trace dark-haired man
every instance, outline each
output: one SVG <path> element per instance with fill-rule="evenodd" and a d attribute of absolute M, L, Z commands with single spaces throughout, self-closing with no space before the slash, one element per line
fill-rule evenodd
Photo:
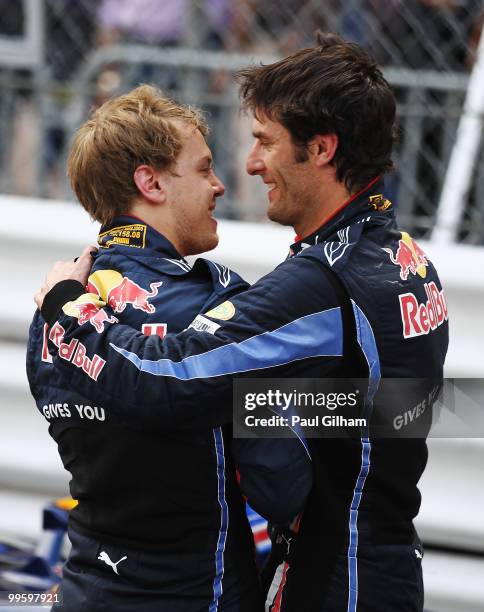
<path fill-rule="evenodd" d="M 258 376 L 363 377 L 367 379 L 363 412 L 370 419 L 376 392 L 382 378 L 425 378 L 440 381 L 448 341 L 447 306 L 435 269 L 418 245 L 397 227 L 391 203 L 385 198 L 382 175 L 392 167 L 391 154 L 394 134 L 395 102 L 391 89 L 372 59 L 358 46 L 333 35 L 322 35 L 314 48 L 304 49 L 272 65 L 250 68 L 239 73 L 243 101 L 254 116 L 254 145 L 247 160 L 248 173 L 260 176 L 268 188 L 268 215 L 272 220 L 294 227 L 298 235 L 287 260 L 249 289 L 195 320 L 195 328 L 165 339 L 147 338 L 122 325 L 110 324 L 103 335 L 94 334 L 65 314 L 62 283 L 49 293 L 42 307 L 50 323 L 62 327 L 65 342 L 78 340 L 109 361 L 122 380 L 118 382 L 101 375 L 96 385 L 54 350 L 54 365 L 71 378 L 74 386 L 115 405 L 125 418 L 173 423 L 191 419 L 213 424 L 231 420 L 230 402 L 233 376 L 246 371 Z M 357 439 L 311 440 L 315 484 L 303 514 L 287 529 L 275 529 L 275 541 L 286 544 L 267 596 L 266 609 L 275 612 L 394 612 L 422 610 L 421 549 L 412 522 L 421 504 L 417 484 L 427 461 L 425 440 L 387 440 L 372 437 L 370 428 L 362 426 Z M 73 275 L 58 266 L 36 298 L 40 307 L 45 294 L 56 281 Z M 145 402 L 135 413 L 130 404 L 141 391 Z M 77 268 L 81 278 L 90 261 L 85 256 Z"/>

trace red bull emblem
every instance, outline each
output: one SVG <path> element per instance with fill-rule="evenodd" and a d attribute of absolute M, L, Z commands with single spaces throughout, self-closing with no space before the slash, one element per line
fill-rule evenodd
<path fill-rule="evenodd" d="M 118 319 L 107 312 L 104 308 L 108 304 L 116 314 L 123 312 L 128 304 L 151 315 L 155 312 L 155 307 L 148 302 L 158 294 L 158 288 L 162 285 L 162 281 L 150 283 L 150 290 L 145 289 L 127 277 L 123 277 L 120 273 L 114 270 L 100 270 L 93 273 L 89 278 L 86 288 L 87 292 L 74 301 L 64 305 L 63 310 L 66 314 L 77 318 L 80 326 L 89 321 L 99 334 L 104 332 L 105 324 L 118 323 Z"/>
<path fill-rule="evenodd" d="M 424 283 L 424 288 L 426 293 L 427 299 L 424 303 L 419 303 L 417 297 L 412 293 L 406 293 L 399 296 L 400 307 L 403 327 L 403 335 L 405 339 L 426 335 L 435 330 L 446 321 L 448 320 L 448 309 L 444 291 L 439 289 L 433 280 L 429 283 Z"/>
<path fill-rule="evenodd" d="M 144 289 L 127 277 L 124 277 L 120 285 L 115 287 L 109 291 L 107 301 L 114 311 L 119 313 L 124 311 L 127 304 L 131 304 L 135 308 L 151 314 L 155 312 L 155 307 L 151 304 L 149 304 L 149 300 L 155 297 L 158 293 L 158 289 L 162 284 L 162 282 L 155 282 L 150 284 L 150 291 Z"/>
<path fill-rule="evenodd" d="M 78 303 L 77 302 L 76 307 L 79 311 L 78 324 L 82 325 L 88 321 L 93 325 L 98 333 L 104 333 L 104 323 L 117 323 L 118 319 L 107 314 L 103 308 L 98 308 L 95 304 L 88 302 Z"/>
<path fill-rule="evenodd" d="M 87 291 L 98 296 L 112 308 L 117 313 L 123 312 L 129 303 L 133 308 L 141 310 L 146 313 L 151 314 L 155 313 L 155 307 L 148 302 L 158 294 L 158 288 L 162 285 L 162 281 L 150 283 L 150 290 L 145 289 L 127 277 L 123 277 L 120 273 L 114 270 L 98 270 L 89 277 Z"/>
<path fill-rule="evenodd" d="M 82 295 L 76 300 L 68 303 L 63 306 L 64 313 L 70 316 L 77 318 L 79 326 L 89 322 L 91 323 L 98 333 L 103 333 L 105 323 L 117 323 L 118 319 L 108 314 L 103 308 L 106 305 L 104 301 L 100 300 L 98 294 L 90 292 Z"/>
<path fill-rule="evenodd" d="M 418 244 L 411 237 L 407 232 L 402 232 L 398 248 L 395 255 L 391 249 L 383 248 L 384 251 L 388 253 L 390 259 L 393 264 L 400 267 L 400 278 L 406 281 L 410 272 L 414 275 L 418 274 L 422 278 L 426 278 L 426 269 L 428 265 L 428 260 L 424 252 Z"/>
<path fill-rule="evenodd" d="M 65 330 L 57 321 L 49 332 L 49 340 L 54 343 L 58 350 L 58 354 L 60 358 L 71 363 L 76 367 L 81 369 L 91 378 L 96 382 L 106 362 L 96 353 L 91 359 L 87 354 L 87 349 L 83 343 L 76 339 L 72 339 L 69 344 L 64 343 Z"/>

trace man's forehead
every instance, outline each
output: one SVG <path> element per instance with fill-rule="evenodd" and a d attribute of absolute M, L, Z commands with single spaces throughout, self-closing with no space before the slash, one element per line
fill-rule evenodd
<path fill-rule="evenodd" d="M 171 124 L 175 127 L 177 131 L 185 137 L 188 137 L 199 129 L 192 123 L 184 119 L 176 117 L 169 120 Z"/>
<path fill-rule="evenodd" d="M 192 167 L 200 168 L 207 165 L 211 166 L 213 163 L 213 157 L 209 148 L 207 147 L 203 149 L 200 148 L 187 143 L 183 148 L 177 160 L 178 163 Z"/>
<path fill-rule="evenodd" d="M 270 119 L 265 115 L 259 114 L 253 117 L 252 126 L 252 132 L 255 137 L 268 136 L 275 137 L 282 136 L 285 130 L 284 126 L 280 123 L 276 121 Z"/>
<path fill-rule="evenodd" d="M 203 136 L 199 133 L 202 139 L 197 139 L 196 148 L 196 156 L 198 160 L 203 161 L 212 160 L 212 153 Z"/>
<path fill-rule="evenodd" d="M 212 157 L 210 148 L 208 146 L 205 138 L 198 128 L 192 125 L 187 125 L 186 122 L 180 130 L 182 138 L 182 151 L 186 150 L 191 152 L 189 153 L 197 158 L 208 157 Z"/>
<path fill-rule="evenodd" d="M 206 144 L 205 137 L 197 126 L 192 123 L 186 121 L 181 119 L 175 118 L 177 119 L 172 120 L 172 123 L 176 128 L 179 134 L 184 142 L 194 142 L 200 145 Z"/>

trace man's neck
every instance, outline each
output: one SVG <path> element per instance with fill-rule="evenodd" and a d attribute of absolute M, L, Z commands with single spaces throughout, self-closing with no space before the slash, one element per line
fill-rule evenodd
<path fill-rule="evenodd" d="M 324 225 L 326 221 L 333 217 L 336 212 L 345 205 L 352 196 L 344 184 L 340 182 L 335 181 L 331 184 L 323 185 L 319 196 L 315 198 L 315 204 L 309 215 L 301 220 L 301 222 L 294 226 L 295 233 L 301 238 L 308 236 Z"/>
<path fill-rule="evenodd" d="M 167 214 L 168 210 L 161 212 L 159 207 L 151 205 L 141 201 L 135 201 L 130 208 L 127 214 L 134 216 L 142 220 L 149 225 L 155 230 L 164 236 L 175 248 L 183 257 L 186 254 L 180 251 L 181 247 L 178 240 L 176 231 L 173 227 L 171 217 Z"/>

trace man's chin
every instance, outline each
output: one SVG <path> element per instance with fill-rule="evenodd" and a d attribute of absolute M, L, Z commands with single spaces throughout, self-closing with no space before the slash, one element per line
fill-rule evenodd
<path fill-rule="evenodd" d="M 198 255 L 207 252 L 211 251 L 216 248 L 219 242 L 219 237 L 217 233 L 213 233 L 215 234 L 205 236 L 202 240 L 196 244 L 192 244 L 187 250 L 187 255 Z"/>
<path fill-rule="evenodd" d="M 211 239 L 207 241 L 208 245 L 205 251 L 210 251 L 214 249 L 218 246 L 219 242 L 219 237 L 217 233 L 215 233 L 211 238 Z"/>
<path fill-rule="evenodd" d="M 267 211 L 267 215 L 268 219 L 277 223 L 284 226 L 293 226 L 292 218 L 291 220 L 288 215 L 285 215 L 283 211 L 274 207 L 269 206 Z"/>

